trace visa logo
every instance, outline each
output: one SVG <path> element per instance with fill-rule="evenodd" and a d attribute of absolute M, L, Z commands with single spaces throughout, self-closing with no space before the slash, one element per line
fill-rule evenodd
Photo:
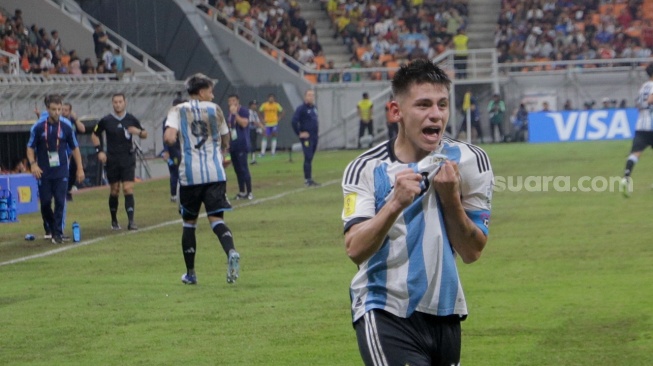
<path fill-rule="evenodd" d="M 596 140 L 621 138 L 625 139 L 633 137 L 627 113 L 625 109 L 618 109 L 616 110 L 602 110 L 576 111 L 564 113 L 566 117 L 561 113 L 546 113 L 546 117 L 552 118 L 559 141 L 567 141 Z"/>

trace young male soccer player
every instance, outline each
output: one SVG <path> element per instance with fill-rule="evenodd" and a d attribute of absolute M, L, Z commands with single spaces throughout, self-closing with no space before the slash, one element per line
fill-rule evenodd
<path fill-rule="evenodd" d="M 265 124 L 265 130 L 261 145 L 261 156 L 265 156 L 268 140 L 271 144 L 271 154 L 275 155 L 276 151 L 278 130 L 278 124 L 284 115 L 284 111 L 281 105 L 277 102 L 274 94 L 269 94 L 267 101 L 261 104 L 259 111 L 263 114 L 262 118 Z"/>
<path fill-rule="evenodd" d="M 226 195 L 226 173 L 222 164 L 224 153 L 228 151 L 230 140 L 229 131 L 222 110 L 212 102 L 214 98 L 213 92 L 214 82 L 204 74 L 195 74 L 185 81 L 185 85 L 190 97 L 190 101 L 174 106 L 168 113 L 164 138 L 165 143 L 172 146 L 179 138 L 182 153 L 179 174 L 179 200 L 183 222 L 182 249 L 187 271 L 180 279 L 184 284 L 197 284 L 195 268 L 196 234 L 197 220 L 202 203 L 204 205 L 208 219 L 228 258 L 227 283 L 234 283 L 239 276 L 239 265 L 240 255 L 235 249 L 232 233 L 224 221 L 224 211 L 232 210 Z"/>
<path fill-rule="evenodd" d="M 135 202 L 134 197 L 134 190 L 136 158 L 133 135 L 145 140 L 148 135 L 138 119 L 126 111 L 126 99 L 124 94 L 119 93 L 112 95 L 112 102 L 113 112 L 103 117 L 94 128 L 91 138 L 96 150 L 99 162 L 105 164 L 107 179 L 110 185 L 109 205 L 111 217 L 111 226 L 113 230 L 121 230 L 117 219 L 117 215 L 121 185 L 125 201 L 125 208 L 128 218 L 128 230 L 137 230 L 138 228 L 134 221 Z M 103 132 L 106 136 L 106 154 L 103 149 L 101 138 Z"/>
<path fill-rule="evenodd" d="M 636 105 L 639 109 L 638 118 L 636 124 L 636 131 L 632 143 L 631 152 L 627 159 L 624 174 L 619 187 L 621 193 L 626 197 L 630 197 L 633 187 L 631 177 L 634 166 L 638 161 L 641 154 L 648 146 L 653 146 L 653 120 L 651 116 L 651 107 L 653 107 L 653 62 L 644 68 L 650 80 L 644 82 L 639 91 L 638 96 L 636 101 Z"/>
<path fill-rule="evenodd" d="M 352 314 L 360 352 L 366 365 L 458 365 L 460 361 L 461 341 L 460 323 L 467 315 L 467 308 L 456 266 L 457 254 L 468 264 L 479 258 L 487 242 L 493 175 L 487 155 L 480 148 L 443 137 L 450 111 L 449 98 L 450 79 L 442 70 L 428 60 L 419 59 L 401 67 L 392 80 L 392 87 L 395 100 L 391 102 L 391 112 L 399 124 L 398 137 L 370 149 L 351 162 L 346 169 L 342 181 L 345 202 L 343 212 L 346 252 L 359 269 L 351 283 Z"/>

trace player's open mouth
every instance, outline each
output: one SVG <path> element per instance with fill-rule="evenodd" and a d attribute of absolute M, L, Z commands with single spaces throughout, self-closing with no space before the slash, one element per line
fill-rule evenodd
<path fill-rule="evenodd" d="M 422 133 L 430 137 L 436 137 L 440 135 L 442 128 L 439 126 L 433 126 L 431 127 L 427 127 L 422 130 Z"/>

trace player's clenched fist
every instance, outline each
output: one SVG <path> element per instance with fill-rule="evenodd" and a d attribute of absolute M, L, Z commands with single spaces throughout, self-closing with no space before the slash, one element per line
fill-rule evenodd
<path fill-rule="evenodd" d="M 394 198 L 403 209 L 412 203 L 414 199 L 421 191 L 420 183 L 422 179 L 422 175 L 414 172 L 412 169 L 405 169 L 396 174 L 394 188 Z"/>
<path fill-rule="evenodd" d="M 433 179 L 433 183 L 436 191 L 443 199 L 459 197 L 460 187 L 460 176 L 457 163 L 447 160 L 441 165 L 440 169 Z"/>

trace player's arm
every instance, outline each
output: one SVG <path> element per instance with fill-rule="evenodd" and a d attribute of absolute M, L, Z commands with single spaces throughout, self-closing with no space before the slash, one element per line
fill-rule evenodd
<path fill-rule="evenodd" d="M 223 153 L 229 151 L 230 145 L 230 135 L 228 134 L 225 134 L 221 135 L 221 148 Z"/>
<path fill-rule="evenodd" d="M 449 240 L 453 248 L 461 257 L 464 263 L 471 263 L 479 259 L 482 251 L 487 243 L 487 237 L 483 231 L 470 219 L 465 211 L 461 198 L 461 190 L 460 175 L 457 163 L 449 161 L 445 161 L 433 180 L 434 186 L 439 196 L 442 206 L 444 222 Z"/>
<path fill-rule="evenodd" d="M 400 172 L 396 175 L 394 187 L 394 194 L 375 216 L 370 219 L 360 222 L 351 226 L 345 234 L 345 245 L 347 254 L 352 261 L 358 265 L 369 259 L 372 255 L 378 251 L 395 222 L 404 209 L 412 203 L 414 199 L 421 191 L 420 184 L 422 176 L 416 173 L 411 169 L 407 169 Z"/>
<path fill-rule="evenodd" d="M 175 128 L 170 126 L 166 126 L 163 139 L 166 145 L 169 146 L 173 146 L 177 141 L 178 134 L 178 130 Z"/>

